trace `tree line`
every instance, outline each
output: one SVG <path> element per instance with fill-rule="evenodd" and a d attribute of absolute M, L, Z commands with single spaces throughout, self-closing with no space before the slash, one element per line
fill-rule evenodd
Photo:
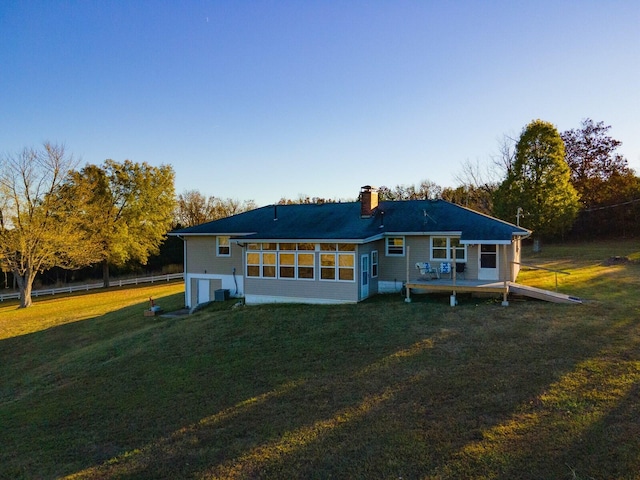
<path fill-rule="evenodd" d="M 202 195 L 196 189 L 174 194 L 174 170 L 169 164 L 155 167 L 145 163 L 106 161 L 99 165 L 86 165 L 78 170 L 78 163 L 63 146 L 46 142 L 40 149 L 26 148 L 22 152 L 0 156 L 0 265 L 5 273 L 10 272 L 21 293 L 21 307 L 31 306 L 31 291 L 37 274 L 57 269 L 72 270 L 100 266 L 105 287 L 109 285 L 109 270 L 134 263 L 144 265 L 150 261 L 181 261 L 182 248 L 166 235 L 171 229 L 196 225 L 257 208 L 256 202 Z M 536 240 L 562 238 L 595 238 L 612 235 L 631 236 L 640 234 L 640 179 L 617 150 L 622 143 L 609 135 L 610 126 L 585 118 L 579 128 L 560 133 L 553 124 L 540 120 L 530 122 L 516 139 L 505 136 L 499 146 L 499 153 L 487 164 L 465 162 L 456 178 L 458 187 L 442 187 L 427 179 L 413 185 L 380 186 L 380 200 L 444 199 L 531 229 Z M 300 195 L 296 199 L 281 198 L 278 204 L 350 201 Z"/>

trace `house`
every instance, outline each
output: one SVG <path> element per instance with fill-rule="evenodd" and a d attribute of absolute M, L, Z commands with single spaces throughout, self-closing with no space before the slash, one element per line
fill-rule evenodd
<path fill-rule="evenodd" d="M 185 304 L 190 308 L 213 300 L 217 292 L 228 290 L 232 296 L 243 297 L 247 304 L 282 302 L 313 303 L 351 303 L 361 301 L 373 295 L 400 291 L 409 277 L 418 274 L 415 267 L 419 262 L 429 262 L 432 268 L 439 268 L 441 263 L 465 265 L 465 279 L 505 281 L 515 279 L 518 273 L 522 239 L 530 235 L 531 231 L 443 200 L 378 201 L 378 192 L 374 187 L 366 186 L 361 189 L 358 202 L 266 206 L 230 217 L 170 232 L 184 240 Z"/>

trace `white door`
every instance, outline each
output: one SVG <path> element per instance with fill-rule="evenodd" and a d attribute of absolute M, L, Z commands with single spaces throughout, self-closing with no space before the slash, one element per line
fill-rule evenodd
<path fill-rule="evenodd" d="M 361 298 L 363 299 L 369 297 L 369 255 L 361 255 Z"/>
<path fill-rule="evenodd" d="M 210 283 L 208 279 L 199 279 L 198 282 L 197 303 L 200 304 L 206 303 L 210 301 Z"/>
<path fill-rule="evenodd" d="M 494 244 L 482 244 L 478 246 L 479 250 L 478 255 L 479 262 L 478 269 L 478 279 L 483 280 L 499 280 L 499 265 L 498 246 Z"/>

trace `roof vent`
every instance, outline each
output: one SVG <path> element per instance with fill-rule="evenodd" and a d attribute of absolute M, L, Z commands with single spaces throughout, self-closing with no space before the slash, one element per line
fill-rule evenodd
<path fill-rule="evenodd" d="M 359 198 L 361 205 L 361 218 L 367 218 L 371 217 L 374 211 L 378 205 L 378 192 L 377 188 L 368 185 L 361 187 Z"/>

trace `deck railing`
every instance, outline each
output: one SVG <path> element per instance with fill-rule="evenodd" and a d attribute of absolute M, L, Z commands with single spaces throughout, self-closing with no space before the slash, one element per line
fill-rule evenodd
<path fill-rule="evenodd" d="M 110 280 L 110 287 L 130 285 L 136 285 L 146 283 L 167 282 L 184 278 L 184 273 L 173 273 L 175 274 L 154 275 L 124 279 Z M 32 297 L 36 297 L 66 293 L 71 293 L 96 289 L 103 288 L 104 284 L 102 281 L 98 283 L 94 283 L 78 285 L 71 285 L 58 288 L 32 290 Z M 20 292 L 12 292 L 10 293 L 0 293 L 0 301 L 16 299 L 20 299 Z"/>

